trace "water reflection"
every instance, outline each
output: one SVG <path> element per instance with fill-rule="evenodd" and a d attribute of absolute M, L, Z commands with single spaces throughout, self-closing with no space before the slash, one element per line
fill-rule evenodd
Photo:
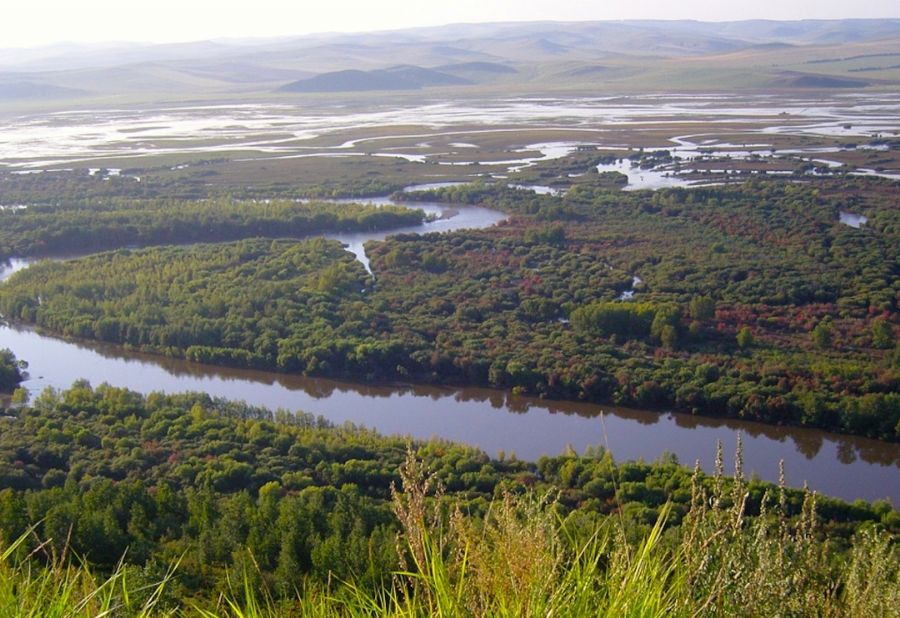
<path fill-rule="evenodd" d="M 365 106 L 347 106 L 337 113 L 333 105 L 289 105 L 277 103 L 172 106 L 168 107 L 119 109 L 81 109 L 16 117 L 0 121 L 0 159 L 24 171 L 64 165 L 100 166 L 92 160 L 153 155 L 195 157 L 239 151 L 256 158 L 366 155 L 364 144 L 389 140 L 406 140 L 395 148 L 415 148 L 409 141 L 427 142 L 439 137 L 453 139 L 447 147 L 466 150 L 481 132 L 551 129 L 556 133 L 589 130 L 612 139 L 618 129 L 640 130 L 667 125 L 723 126 L 725 131 L 737 124 L 747 125 L 745 131 L 763 135 L 866 137 L 895 131 L 899 105 L 897 93 L 884 92 L 869 98 L 862 94 L 816 98 L 748 95 L 738 99 L 700 94 L 685 96 L 666 94 L 613 97 L 519 97 L 456 101 L 416 98 L 415 104 L 367 102 Z M 541 160 L 554 157 L 577 142 L 554 142 L 531 145 L 541 151 Z M 423 134 L 397 135 L 396 126 L 422 126 Z M 347 140 L 347 132 L 365 131 L 366 137 Z M 421 160 L 419 152 L 404 157 Z M 382 155 L 399 156 L 393 152 L 378 152 Z M 511 164 L 523 165 L 522 158 Z"/>
<path fill-rule="evenodd" d="M 0 283 L 10 277 L 15 273 L 29 266 L 30 260 L 22 258 L 11 258 L 4 261 L 0 261 Z"/>
<path fill-rule="evenodd" d="M 743 435 L 746 472 L 774 482 L 778 479 L 778 460 L 785 460 L 789 485 L 800 486 L 804 482 L 823 493 L 849 499 L 888 499 L 900 504 L 900 445 L 806 429 L 771 426 L 730 419 L 720 419 L 596 405 L 582 402 L 548 401 L 491 389 L 387 384 L 367 384 L 201 365 L 181 360 L 129 352 L 112 345 L 67 342 L 23 328 L 0 326 L 0 348 L 8 347 L 30 363 L 30 378 L 24 385 L 34 394 L 49 386 L 65 388 L 81 377 L 94 384 L 107 383 L 140 391 L 200 391 L 275 409 L 302 410 L 323 416 L 336 423 L 351 422 L 389 433 L 424 439 L 436 437 L 472 444 L 493 455 L 501 450 L 529 460 L 562 452 L 569 444 L 580 452 L 591 445 L 605 445 L 618 460 L 655 460 L 668 451 L 690 466 L 697 459 L 707 471 L 713 468 L 717 440 L 732 448 L 738 431 Z"/>
<path fill-rule="evenodd" d="M 858 229 L 868 222 L 868 218 L 863 215 L 843 211 L 839 211 L 839 222 L 850 227 Z"/>

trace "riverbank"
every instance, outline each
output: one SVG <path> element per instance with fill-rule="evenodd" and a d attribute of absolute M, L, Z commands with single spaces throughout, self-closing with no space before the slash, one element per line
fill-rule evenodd
<path fill-rule="evenodd" d="M 799 488 L 806 482 L 812 489 L 847 500 L 888 498 L 900 503 L 900 445 L 815 430 L 590 404 L 544 400 L 490 389 L 365 384 L 213 366 L 139 353 L 127 353 L 117 346 L 83 342 L 68 342 L 24 329 L 0 326 L 0 348 L 9 347 L 21 358 L 30 359 L 29 380 L 22 385 L 35 396 L 48 387 L 64 389 L 80 379 L 133 389 L 143 393 L 195 391 L 275 409 L 312 412 L 338 424 L 345 422 L 371 427 L 386 435 L 408 435 L 422 440 L 435 436 L 479 447 L 489 453 L 514 453 L 525 461 L 562 453 L 568 446 L 580 453 L 595 445 L 608 448 L 617 461 L 639 460 L 654 461 L 668 452 L 687 466 L 698 460 L 705 471 L 714 471 L 716 442 L 732 446 L 739 432 L 743 439 L 746 472 L 774 483 L 779 480 L 779 461 L 784 459 L 788 485 Z"/>

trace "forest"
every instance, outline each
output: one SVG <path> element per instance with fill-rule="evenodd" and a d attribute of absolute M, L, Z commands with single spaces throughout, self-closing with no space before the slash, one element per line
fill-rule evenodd
<path fill-rule="evenodd" d="M 371 381 L 401 380 L 493 386 L 551 398 L 588 400 L 823 428 L 893 441 L 900 439 L 900 349 L 898 345 L 898 188 L 878 179 L 843 177 L 810 184 L 754 180 L 739 185 L 626 193 L 584 183 L 557 197 L 495 184 L 477 183 L 401 195 L 404 199 L 487 205 L 511 215 L 499 227 L 442 234 L 404 234 L 366 245 L 375 280 L 336 243 L 317 240 L 295 242 L 248 239 L 233 243 L 117 250 L 69 261 L 39 263 L 12 277 L 0 290 L 0 314 L 70 337 L 100 340 L 202 362 Z M 864 213 L 870 221 L 858 230 L 838 222 L 840 211 Z"/>
<path fill-rule="evenodd" d="M 572 569 L 594 566 L 584 602 L 599 607 L 610 602 L 598 583 L 615 576 L 617 563 L 643 547 L 661 567 L 679 569 L 679 576 L 663 578 L 670 600 L 699 611 L 710 596 L 716 604 L 698 613 L 705 616 L 746 601 L 752 590 L 726 585 L 731 568 L 743 567 L 743 577 L 761 577 L 768 585 L 799 568 L 811 569 L 809 578 L 794 580 L 784 602 L 821 608 L 886 607 L 896 598 L 897 552 L 887 541 L 900 530 L 900 514 L 886 502 L 850 504 L 742 477 L 738 444 L 734 475 L 725 475 L 723 453 L 715 476 L 692 472 L 666 456 L 655 462 L 616 463 L 602 446 L 527 463 L 511 457 L 492 459 L 477 449 L 441 441 L 415 442 L 348 425 L 335 426 L 311 415 L 261 409 L 199 393 L 142 395 L 124 389 L 81 382 L 64 391 L 46 390 L 32 401 L 12 404 L 4 413 L 0 447 L 0 573 L 20 578 L 20 594 L 7 597 L 0 583 L 0 601 L 27 602 L 26 583 L 46 569 L 72 578 L 61 561 L 72 555 L 95 574 L 86 585 L 115 573 L 130 584 L 109 592 L 115 602 L 139 607 L 151 597 L 157 612 L 210 607 L 230 596 L 239 608 L 267 598 L 275 615 L 324 615 L 307 603 L 329 603 L 329 615 L 359 615 L 340 606 L 370 598 L 369 611 L 399 609 L 403 595 L 440 582 L 392 575 L 410 568 L 427 576 L 426 562 L 439 560 L 467 594 L 456 601 L 467 615 L 501 615 L 501 608 L 481 605 L 503 599 L 506 584 L 481 570 L 524 551 L 515 591 L 549 576 L 562 589 Z M 855 600 L 858 572 L 864 559 L 867 578 L 878 588 Z M 427 594 L 406 600 L 419 608 L 413 615 L 434 614 L 436 601 Z M 708 527 L 729 531 L 720 546 L 695 536 Z M 525 603 L 555 602 L 545 586 Z M 702 541 L 711 564 L 690 563 Z M 458 563 L 460 544 L 470 544 L 471 566 Z M 577 547 L 590 548 L 597 554 L 580 567 Z M 637 571 L 635 585 L 649 585 L 654 576 Z M 535 608 L 519 607 L 512 615 L 539 615 Z M 838 582 L 853 593 L 838 594 L 830 587 Z M 608 534 L 602 547 L 590 540 Z M 164 591 L 152 592 L 164 580 Z"/>
<path fill-rule="evenodd" d="M 22 209 L 0 210 L 0 260 L 10 257 L 79 254 L 117 248 L 156 245 L 227 241 L 259 237 L 276 238 L 299 237 L 332 232 L 390 229 L 422 223 L 425 214 L 418 210 L 392 206 L 377 207 L 368 205 L 288 200 L 240 200 L 225 198 L 198 200 L 108 198 L 103 200 L 66 200 L 64 204 L 38 204 Z"/>

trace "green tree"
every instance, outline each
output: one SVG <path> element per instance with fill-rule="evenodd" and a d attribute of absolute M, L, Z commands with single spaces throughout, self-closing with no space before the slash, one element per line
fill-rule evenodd
<path fill-rule="evenodd" d="M 651 324 L 650 332 L 651 336 L 656 338 L 665 345 L 663 339 L 665 335 L 671 342 L 673 335 L 677 338 L 677 329 L 680 324 L 680 313 L 677 307 L 673 305 L 663 305 L 658 308 Z"/>
<path fill-rule="evenodd" d="M 16 387 L 23 379 L 22 370 L 28 365 L 22 361 L 17 360 L 13 353 L 7 349 L 2 349 L 0 352 L 0 391 L 9 391 Z"/>
<path fill-rule="evenodd" d="M 712 319 L 714 316 L 716 307 L 715 303 L 711 298 L 704 296 L 694 296 L 689 303 L 689 314 L 692 319 L 703 322 Z"/>
<path fill-rule="evenodd" d="M 887 349 L 894 346 L 895 339 L 893 331 L 890 324 L 886 318 L 880 318 L 873 321 L 870 330 L 872 338 L 872 343 L 874 347 L 882 349 Z"/>
<path fill-rule="evenodd" d="M 29 399 L 29 390 L 20 387 L 15 390 L 11 398 L 11 403 L 16 404 L 24 404 L 28 403 Z"/>
<path fill-rule="evenodd" d="M 811 334 L 813 342 L 819 349 L 827 349 L 831 347 L 833 343 L 833 329 L 831 321 L 827 319 L 823 320 L 813 329 Z"/>
<path fill-rule="evenodd" d="M 660 335 L 660 340 L 663 346 L 669 349 L 673 350 L 677 348 L 678 340 L 678 334 L 676 329 L 672 326 L 667 324 L 662 329 Z"/>
<path fill-rule="evenodd" d="M 752 331 L 748 326 L 743 326 L 738 332 L 736 338 L 737 345 L 742 349 L 746 349 L 753 345 L 754 341 L 754 337 Z"/>

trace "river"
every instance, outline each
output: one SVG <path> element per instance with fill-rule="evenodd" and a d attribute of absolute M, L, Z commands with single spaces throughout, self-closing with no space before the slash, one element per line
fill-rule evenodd
<path fill-rule="evenodd" d="M 846 500 L 887 498 L 900 505 L 900 445 L 801 428 L 786 428 L 746 422 L 520 397 L 503 391 L 474 388 L 446 388 L 404 385 L 376 386 L 256 371 L 222 368 L 126 351 L 119 346 L 67 341 L 37 333 L 31 329 L 0 324 L 0 348 L 7 348 L 29 363 L 29 379 L 23 384 L 34 396 L 48 386 L 62 389 L 83 378 L 96 385 L 104 382 L 145 393 L 153 391 L 201 391 L 217 397 L 244 400 L 254 405 L 312 412 L 336 423 L 351 422 L 367 426 L 386 434 L 401 434 L 423 439 L 437 437 L 478 446 L 493 456 L 501 450 L 527 460 L 561 453 L 568 445 L 581 452 L 589 445 L 607 446 L 618 461 L 643 459 L 650 462 L 669 452 L 689 467 L 696 461 L 711 472 L 719 440 L 732 452 L 739 432 L 743 438 L 745 471 L 768 481 L 778 481 L 780 459 L 785 461 L 788 485 L 799 487 L 806 483 L 814 490 Z M 344 243 L 369 268 L 362 243 L 396 232 L 425 232 L 487 227 L 502 221 L 504 214 L 484 208 L 415 203 L 410 205 L 441 217 L 410 228 L 388 232 L 328 235 Z M 28 265 L 27 259 L 0 264 L 0 281 Z M 391 203 L 388 198 L 377 198 L 372 203 Z"/>
<path fill-rule="evenodd" d="M 507 215 L 498 211 L 478 206 L 462 205 L 451 205 L 433 202 L 397 202 L 388 197 L 364 197 L 333 200 L 342 203 L 361 203 L 379 206 L 396 205 L 422 210 L 430 218 L 423 223 L 411 226 L 376 232 L 367 231 L 344 233 L 325 233 L 324 237 L 340 241 L 364 266 L 368 272 L 372 274 L 364 247 L 365 243 L 371 240 L 380 241 L 391 235 L 406 233 L 424 233 L 447 232 L 464 229 L 481 229 L 493 226 L 506 219 Z M 432 189 L 461 183 L 433 183 L 405 187 L 404 192 Z"/>
<path fill-rule="evenodd" d="M 96 385 L 104 382 L 140 391 L 202 391 L 218 397 L 244 400 L 255 405 L 316 413 L 335 423 L 351 422 L 371 427 L 385 434 L 401 434 L 423 439 L 438 437 L 474 445 L 495 456 L 500 449 L 528 460 L 561 453 L 569 444 L 581 453 L 588 445 L 607 445 L 618 461 L 642 459 L 650 461 L 669 451 L 687 466 L 699 459 L 703 469 L 712 470 L 717 440 L 732 451 L 738 434 L 742 434 L 746 472 L 774 482 L 778 478 L 778 460 L 785 460 L 788 484 L 799 487 L 805 482 L 819 492 L 849 500 L 889 498 L 894 504 L 900 503 L 900 445 L 808 429 L 777 427 L 754 423 L 521 397 L 503 391 L 475 388 L 450 388 L 403 385 L 368 385 L 256 371 L 222 368 L 126 351 L 117 346 L 67 341 L 39 334 L 33 330 L 5 325 L 0 327 L 0 348 L 6 347 L 30 363 L 28 380 L 23 384 L 34 395 L 48 387 L 65 388 L 81 377 Z"/>
<path fill-rule="evenodd" d="M 464 229 L 484 229 L 497 224 L 506 219 L 508 215 L 498 211 L 478 206 L 462 205 L 452 205 L 434 202 L 396 202 L 388 196 L 323 200 L 341 203 L 360 203 L 381 206 L 390 205 L 422 210 L 428 218 L 422 223 L 403 227 L 377 231 L 337 232 L 328 232 L 310 235 L 310 237 L 319 236 L 338 241 L 362 263 L 368 272 L 372 274 L 364 247 L 366 242 L 383 240 L 390 235 L 413 233 L 421 234 L 447 232 Z M 70 259 L 81 256 L 75 255 L 65 255 L 46 258 L 13 258 L 0 262 L 0 283 L 39 259 Z M 403 190 L 410 192 L 461 183 L 434 183 L 408 186 Z"/>

